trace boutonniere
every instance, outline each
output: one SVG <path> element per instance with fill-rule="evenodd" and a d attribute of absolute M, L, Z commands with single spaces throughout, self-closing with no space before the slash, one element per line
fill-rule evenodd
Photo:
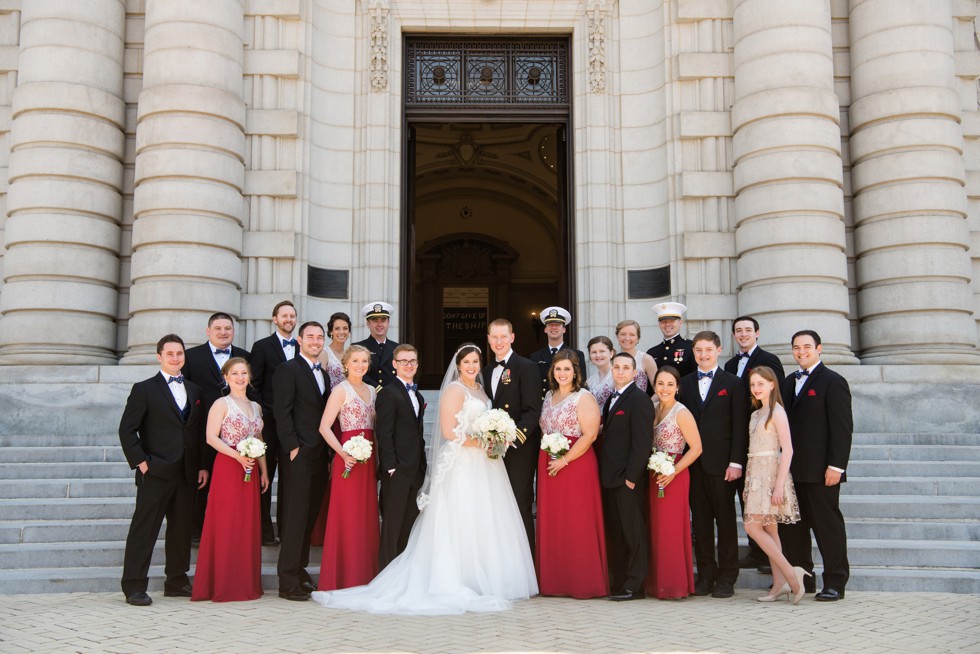
<path fill-rule="evenodd" d="M 729 394 L 728 393 L 727 389 L 724 389 L 724 388 L 719 391 L 718 396 L 726 396 Z"/>
<path fill-rule="evenodd" d="M 427 408 L 427 403 L 425 402 L 423 402 L 422 408 L 425 409 Z"/>
<path fill-rule="evenodd" d="M 511 369 L 505 369 L 501 376 L 500 383 L 507 384 L 511 382 Z"/>
<path fill-rule="evenodd" d="M 807 395 L 811 397 L 815 397 L 817 395 L 814 389 L 809 389 Z"/>
<path fill-rule="evenodd" d="M 200 399 L 199 399 L 195 401 L 195 406 L 200 405 Z"/>

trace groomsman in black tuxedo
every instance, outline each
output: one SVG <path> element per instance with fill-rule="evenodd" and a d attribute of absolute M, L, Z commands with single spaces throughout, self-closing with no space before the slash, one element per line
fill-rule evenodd
<path fill-rule="evenodd" d="M 377 439 L 381 486 L 381 524 L 379 562 L 381 570 L 405 549 L 413 525 L 419 514 L 416 498 L 421 487 L 427 469 L 423 429 L 425 402 L 414 380 L 418 367 L 418 353 L 413 345 L 401 344 L 394 349 L 393 360 L 396 371 L 396 381 L 383 388 L 377 395 L 375 433 Z"/>
<path fill-rule="evenodd" d="M 696 368 L 692 347 L 692 342 L 680 336 L 680 331 L 683 325 L 683 316 L 687 309 L 685 305 L 675 302 L 666 302 L 654 305 L 654 310 L 658 316 L 658 325 L 663 335 L 664 339 L 661 343 L 651 348 L 647 352 L 655 361 L 658 367 L 669 365 L 675 367 L 682 377 L 694 372 Z"/>
<path fill-rule="evenodd" d="M 738 480 L 747 461 L 749 408 L 750 404 L 746 385 L 734 375 L 721 370 L 718 366 L 721 344 L 720 337 L 713 331 L 701 331 L 693 339 L 693 351 L 698 368 L 696 372 L 682 378 L 680 386 L 680 400 L 692 413 L 697 423 L 703 446 L 703 453 L 690 467 L 691 475 L 690 498 L 698 575 L 694 595 L 724 598 L 732 597 L 738 574 L 738 539 L 734 497 Z M 717 563 L 715 559 L 714 535 L 717 526 Z"/>
<path fill-rule="evenodd" d="M 298 351 L 298 342 L 292 335 L 296 325 L 297 315 L 293 303 L 285 299 L 274 306 L 272 314 L 272 322 L 275 328 L 272 334 L 257 340 L 253 344 L 251 354 L 252 385 L 263 410 L 263 438 L 267 445 L 267 451 L 265 455 L 270 485 L 274 479 L 278 462 L 279 443 L 274 412 L 272 378 L 276 369 L 280 364 L 293 359 Z M 260 497 L 261 509 L 262 541 L 264 545 L 274 545 L 278 543 L 271 519 L 271 493 L 262 493 Z M 277 500 L 277 523 L 282 529 L 283 486 L 280 479 Z"/>
<path fill-rule="evenodd" d="M 393 311 L 393 306 L 385 302 L 374 302 L 366 305 L 362 308 L 370 333 L 369 337 L 355 344 L 365 346 L 371 353 L 371 366 L 363 378 L 364 382 L 379 391 L 385 386 L 393 382 L 396 377 L 392 363 L 393 352 L 399 343 L 387 338 L 391 315 Z"/>
<path fill-rule="evenodd" d="M 129 604 L 139 606 L 151 605 L 152 601 L 146 592 L 152 554 L 164 517 L 167 519 L 164 596 L 190 597 L 192 589 L 187 574 L 190 564 L 191 535 L 195 488 L 205 487 L 209 473 L 200 463 L 200 450 L 203 445 L 207 413 L 202 402 L 203 390 L 180 375 L 185 360 L 184 343 L 178 335 L 171 334 L 161 338 L 157 345 L 157 357 L 162 369 L 152 377 L 133 385 L 120 421 L 119 430 L 120 443 L 130 467 L 136 469 L 135 478 L 137 489 L 136 504 L 126 543 L 121 587 Z"/>
<path fill-rule="evenodd" d="M 524 522 L 532 555 L 535 551 L 533 504 L 534 498 L 534 481 L 541 436 L 538 422 L 542 404 L 541 387 L 538 367 L 530 360 L 516 354 L 512 348 L 515 337 L 511 323 L 504 319 L 497 319 L 488 324 L 488 343 L 496 359 L 482 370 L 484 388 L 492 400 L 492 406 L 507 412 L 519 428 L 516 449 L 508 449 L 504 461 L 511 486 Z"/>
<path fill-rule="evenodd" d="M 307 601 L 315 588 L 308 571 L 311 532 L 319 512 L 327 482 L 328 468 L 327 447 L 318 429 L 330 389 L 329 377 L 317 359 L 324 345 L 325 336 L 322 325 L 316 322 L 306 322 L 298 329 L 300 355 L 278 366 L 272 379 L 274 410 L 280 447 L 280 473 L 284 486 L 280 550 L 278 562 L 279 596 L 288 600 Z"/>
<path fill-rule="evenodd" d="M 207 341 L 186 351 L 186 360 L 183 370 L 184 377 L 200 387 L 203 393 L 202 402 L 206 416 L 214 402 L 228 392 L 227 385 L 221 372 L 221 368 L 230 357 L 250 358 L 249 352 L 232 344 L 235 332 L 233 319 L 227 313 L 219 312 L 209 317 L 206 331 Z M 209 491 L 209 487 L 205 486 L 196 493 L 192 542 L 199 543 L 203 526 Z M 202 461 L 205 468 L 211 473 L 217 452 L 205 443 L 202 447 Z"/>
<path fill-rule="evenodd" d="M 603 494 L 609 555 L 611 600 L 620 601 L 644 598 L 644 583 L 648 570 L 649 545 L 644 512 L 644 501 L 647 477 L 646 466 L 652 450 L 653 438 L 654 407 L 648 396 L 632 382 L 636 367 L 635 359 L 629 353 L 617 353 L 612 360 L 612 375 L 615 391 L 606 402 L 603 411 L 603 428 L 604 440 L 599 470 Z"/>
<path fill-rule="evenodd" d="M 749 379 L 752 369 L 758 366 L 765 366 L 771 368 L 777 377 L 777 385 L 781 385 L 785 377 L 780 359 L 775 355 L 762 349 L 758 344 L 760 329 L 758 321 L 752 316 L 740 316 L 734 320 L 732 330 L 733 338 L 740 351 L 725 363 L 724 370 L 742 379 L 748 389 Z M 767 557 L 755 541 L 749 538 L 749 551 L 747 556 L 739 561 L 739 568 L 758 568 L 760 572 L 767 574 L 771 573 Z M 737 480 L 736 494 L 741 505 L 744 486 L 744 476 Z"/>
<path fill-rule="evenodd" d="M 784 380 L 781 391 L 788 415 L 793 448 L 791 471 L 800 507 L 801 521 L 790 525 L 780 525 L 779 532 L 783 550 L 789 562 L 812 573 L 813 567 L 810 531 L 814 533 L 824 566 L 822 591 L 816 595 L 816 601 L 836 601 L 844 598 L 846 584 L 849 578 L 845 522 L 839 507 L 840 484 L 845 481 L 852 439 L 853 423 L 850 389 L 847 382 L 842 376 L 826 367 L 820 359 L 822 348 L 820 336 L 812 329 L 795 333 L 791 341 L 794 358 L 801 368 Z"/>
<path fill-rule="evenodd" d="M 529 358 L 538 365 L 542 382 L 542 397 L 547 391 L 549 386 L 547 376 L 553 357 L 558 351 L 569 348 L 564 341 L 567 326 L 571 321 L 571 314 L 561 307 L 553 306 L 545 309 L 540 313 L 544 326 L 544 331 L 548 340 L 547 346 L 531 354 Z M 582 351 L 575 349 L 574 353 L 578 356 L 581 370 L 586 370 L 587 359 Z"/>

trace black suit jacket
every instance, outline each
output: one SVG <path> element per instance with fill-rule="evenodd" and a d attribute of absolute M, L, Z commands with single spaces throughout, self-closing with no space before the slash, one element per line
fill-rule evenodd
<path fill-rule="evenodd" d="M 187 349 L 185 355 L 185 362 L 182 372 L 185 378 L 200 387 L 203 393 L 202 403 L 206 406 L 206 410 L 210 410 L 211 405 L 218 399 L 227 393 L 227 389 L 224 379 L 212 353 L 211 345 L 208 341 L 200 345 Z M 231 345 L 231 357 L 241 357 L 250 360 L 250 354 L 247 350 Z M 251 399 L 257 399 L 250 390 L 249 395 Z"/>
<path fill-rule="evenodd" d="M 781 389 L 785 376 L 782 363 L 776 355 L 764 350 L 757 346 L 756 349 L 752 352 L 740 378 L 747 383 L 748 383 L 752 369 L 759 366 L 766 366 L 772 368 L 777 378 L 777 386 Z M 724 365 L 725 371 L 737 376 L 739 357 L 736 356 L 729 359 Z"/>
<path fill-rule="evenodd" d="M 796 378 L 792 375 L 786 378 L 781 389 L 789 421 L 794 453 L 790 469 L 794 480 L 801 483 L 823 483 L 826 469 L 829 465 L 846 471 L 852 441 L 853 421 L 849 385 L 843 377 L 821 363 L 811 371 L 798 396 L 794 397 Z M 841 481 L 846 481 L 846 476 L 842 474 Z"/>
<path fill-rule="evenodd" d="M 288 452 L 298 447 L 302 448 L 300 455 L 307 451 L 314 456 L 320 456 L 326 443 L 319 431 L 320 421 L 331 389 L 329 375 L 323 370 L 325 390 L 321 395 L 314 375 L 307 361 L 298 355 L 293 359 L 278 366 L 273 376 L 274 402 L 274 413 L 281 450 Z"/>
<path fill-rule="evenodd" d="M 614 488 L 624 485 L 626 480 L 638 484 L 644 477 L 647 464 L 653 448 L 654 405 L 649 397 L 634 384 L 630 384 L 610 409 L 611 398 L 606 403 L 603 409 L 603 443 L 599 469 L 601 485 L 605 488 Z"/>
<path fill-rule="evenodd" d="M 423 431 L 425 403 L 421 393 L 414 391 L 419 407 L 419 413 L 416 417 L 408 391 L 402 383 L 395 383 L 383 388 L 377 395 L 375 407 L 376 411 L 375 434 L 378 445 L 379 466 L 384 474 L 393 469 L 399 474 L 407 475 L 413 478 L 417 475 L 418 471 L 426 468 L 424 437 Z"/>
<path fill-rule="evenodd" d="M 171 479 L 183 473 L 187 482 L 197 485 L 198 471 L 202 468 L 200 458 L 204 441 L 207 411 L 204 407 L 201 389 L 193 383 L 185 381 L 184 385 L 187 395 L 188 416 L 186 422 L 161 372 L 152 377 L 133 385 L 121 418 L 119 428 L 120 443 L 130 467 L 135 469 L 141 462 L 146 461 L 148 465 L 147 474 L 162 478 Z"/>
<path fill-rule="evenodd" d="M 538 366 L 541 379 L 542 379 L 542 397 L 549 389 L 547 375 L 551 365 L 553 356 L 550 351 L 550 347 L 547 346 L 529 355 L 529 358 Z M 578 358 L 581 373 L 584 378 L 579 382 L 583 383 L 588 376 L 586 367 L 587 359 L 585 355 L 582 351 L 575 349 L 574 351 Z M 570 349 L 568 345 L 564 344 L 559 351 L 563 350 Z"/>
<path fill-rule="evenodd" d="M 383 347 L 371 336 L 356 343 L 367 348 L 371 353 L 371 366 L 363 378 L 364 382 L 375 388 L 385 387 L 395 379 L 394 367 L 392 362 L 394 349 L 400 344 L 388 338 Z"/>
<path fill-rule="evenodd" d="M 281 338 L 276 332 L 266 337 L 256 340 L 252 346 L 250 363 L 252 371 L 252 378 L 251 383 L 266 416 L 273 416 L 274 406 L 273 399 L 274 395 L 272 381 L 273 375 L 277 367 L 286 360 L 281 344 Z M 299 349 L 298 344 L 294 349 L 294 357 L 298 355 Z"/>
<path fill-rule="evenodd" d="M 658 367 L 669 365 L 677 369 L 682 377 L 693 372 L 698 368 L 692 352 L 693 342 L 678 335 L 651 348 L 647 352 L 655 361 Z"/>
<path fill-rule="evenodd" d="M 724 475 L 730 463 L 737 463 L 745 467 L 747 461 L 748 441 L 748 424 L 750 412 L 750 403 L 746 385 L 736 376 L 718 368 L 714 375 L 705 400 L 702 404 L 696 374 L 690 374 L 681 379 L 679 400 L 692 412 L 698 426 L 703 446 L 702 454 L 697 461 L 707 474 Z"/>
<path fill-rule="evenodd" d="M 515 443 L 519 447 L 528 441 L 535 441 L 540 438 L 539 418 L 542 404 L 541 386 L 538 367 L 532 361 L 512 352 L 503 372 L 495 396 L 492 392 L 492 376 L 495 365 L 487 365 L 482 371 L 485 391 L 491 398 L 493 407 L 505 410 L 515 422 L 517 427 L 525 438 Z"/>

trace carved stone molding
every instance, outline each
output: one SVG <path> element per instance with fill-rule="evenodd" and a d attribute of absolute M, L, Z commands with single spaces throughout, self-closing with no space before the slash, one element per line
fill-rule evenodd
<path fill-rule="evenodd" d="M 370 62 L 371 84 L 373 92 L 378 93 L 386 91 L 388 86 L 388 41 L 390 8 L 387 0 L 372 0 L 369 6 L 370 26 L 370 43 L 371 53 Z"/>
<path fill-rule="evenodd" d="M 591 0 L 586 11 L 588 22 L 588 54 L 589 88 L 591 93 L 599 94 L 604 92 L 606 88 L 606 19 L 608 15 L 608 8 L 606 0 Z"/>

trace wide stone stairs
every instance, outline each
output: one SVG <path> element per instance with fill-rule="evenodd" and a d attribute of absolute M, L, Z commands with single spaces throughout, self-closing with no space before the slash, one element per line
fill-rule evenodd
<path fill-rule="evenodd" d="M 980 593 L 980 434 L 876 434 L 856 434 L 841 505 L 847 520 L 852 577 L 849 590 L 894 590 Z M 115 433 L 84 435 L 0 435 L 0 594 L 119 590 L 124 543 L 134 503 L 135 489 L 132 474 L 124 460 Z M 278 547 L 263 547 L 263 581 L 266 588 L 276 589 L 275 566 Z M 161 534 L 151 569 L 151 591 L 162 588 L 163 543 Z M 769 578 L 751 571 L 742 571 L 739 587 L 764 587 Z M 321 550 L 313 548 L 310 571 L 316 574 Z"/>

